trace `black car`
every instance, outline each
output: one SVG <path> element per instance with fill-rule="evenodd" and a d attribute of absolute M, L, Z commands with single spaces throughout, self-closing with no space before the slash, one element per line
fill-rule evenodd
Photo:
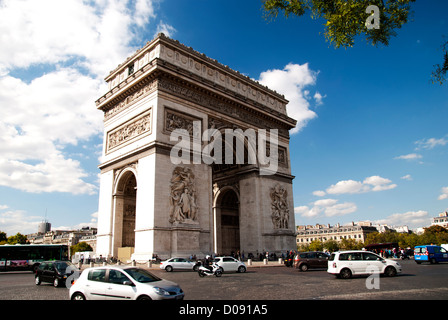
<path fill-rule="evenodd" d="M 45 261 L 40 264 L 36 271 L 35 278 L 35 284 L 39 285 L 43 282 L 53 283 L 54 286 L 57 287 L 65 284 L 67 278 L 76 271 L 80 272 L 77 267 L 68 261 Z"/>

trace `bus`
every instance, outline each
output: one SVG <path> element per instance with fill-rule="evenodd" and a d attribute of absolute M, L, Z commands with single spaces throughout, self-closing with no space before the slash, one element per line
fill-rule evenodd
<path fill-rule="evenodd" d="M 6 245 L 0 245 L 0 271 L 23 270 L 28 270 L 35 271 L 42 261 L 51 260 L 61 260 L 68 261 L 68 245 L 52 244 L 24 244 L 10 245 L 4 244 Z"/>

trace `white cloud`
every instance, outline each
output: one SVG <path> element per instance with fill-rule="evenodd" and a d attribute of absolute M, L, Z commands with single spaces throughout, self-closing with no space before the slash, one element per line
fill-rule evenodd
<path fill-rule="evenodd" d="M 338 200 L 334 199 L 321 199 L 313 202 L 311 207 L 307 206 L 301 206 L 295 207 L 294 212 L 304 217 L 311 218 L 317 217 L 323 215 L 327 217 L 340 216 L 352 213 L 356 211 L 357 207 L 355 203 L 350 202 L 338 203 Z"/>
<path fill-rule="evenodd" d="M 319 196 L 323 196 L 326 194 L 355 194 L 360 193 L 375 192 L 393 189 L 397 187 L 397 184 L 392 184 L 391 180 L 377 176 L 371 176 L 364 179 L 364 181 L 346 180 L 342 180 L 331 186 L 326 189 L 326 192 L 321 190 L 313 192 L 314 195 Z"/>
<path fill-rule="evenodd" d="M 448 187 L 443 187 L 441 190 L 441 194 L 439 195 L 438 200 L 441 200 L 448 199 Z"/>
<path fill-rule="evenodd" d="M 392 181 L 388 179 L 380 177 L 381 176 L 373 176 L 366 178 L 363 182 L 364 185 L 368 185 L 372 188 L 368 191 L 374 191 L 372 192 L 388 190 L 396 188 L 397 186 L 396 184 L 392 184 Z"/>
<path fill-rule="evenodd" d="M 155 35 L 160 34 L 158 33 L 163 33 L 168 37 L 173 37 L 173 36 L 176 31 L 176 29 L 172 26 L 162 22 L 163 21 L 160 21 L 157 27 L 157 29 Z"/>
<path fill-rule="evenodd" d="M 327 95 L 323 96 L 318 92 L 316 92 L 313 97 L 315 99 L 317 107 L 318 106 L 322 104 L 323 104 L 323 100 L 322 102 L 323 98 L 327 97 L 325 96 Z"/>
<path fill-rule="evenodd" d="M 81 163 L 70 158 L 71 153 L 66 152 L 67 148 L 101 135 L 103 125 L 101 112 L 96 109 L 94 101 L 107 90 L 103 78 L 136 49 L 132 45 L 137 39 L 138 30 L 155 17 L 153 0 L 104 1 L 56 0 L 3 0 L 0 6 L 0 85 L 0 153 L 2 157 L 0 164 L 0 185 L 11 187 L 30 192 L 64 192 L 93 194 L 97 187 L 85 181 L 91 175 L 82 168 Z"/>
<path fill-rule="evenodd" d="M 412 180 L 412 176 L 409 174 L 406 175 L 401 177 L 400 179 L 407 180 L 411 181 Z"/>
<path fill-rule="evenodd" d="M 155 14 L 151 0 L 124 1 L 116 0 L 109 1 L 99 0 L 90 1 L 68 0 L 42 0 L 38 1 L 30 0 L 4 0 L 0 9 L 0 42 L 2 49 L 0 53 L 0 70 L 9 69 L 16 67 L 25 68 L 34 64 L 51 64 L 65 62 L 75 58 L 93 74 L 103 77 L 136 48 L 130 48 L 130 43 L 136 36 L 136 27 L 143 27 Z"/>
<path fill-rule="evenodd" d="M 35 79 L 28 84 L 18 79 L 8 76 L 0 78 L 0 86 L 5 89 L 0 92 L 0 105 L 9 107 L 0 108 L 0 152 L 2 156 L 0 163 L 0 185 L 7 186 L 30 192 L 51 192 L 56 191 L 78 193 L 93 193 L 96 187 L 82 181 L 87 175 L 82 169 L 79 162 L 66 158 L 63 151 L 65 145 L 75 145 L 80 141 L 88 139 L 92 136 L 100 134 L 102 130 L 102 115 L 94 106 L 93 102 L 101 85 L 99 81 L 83 75 L 73 69 L 61 69 Z"/>
<path fill-rule="evenodd" d="M 341 194 L 350 193 L 348 194 L 357 193 L 363 193 L 369 191 L 369 187 L 365 185 L 361 182 L 352 180 L 342 180 L 333 185 L 326 189 L 327 194 Z"/>
<path fill-rule="evenodd" d="M 0 221 L 1 231 L 5 232 L 8 236 L 12 236 L 18 233 L 25 234 L 33 233 L 37 232 L 39 223 L 42 222 L 42 217 L 35 216 L 31 216 L 27 215 L 25 211 L 21 210 L 8 210 L 8 211 L 0 213 Z"/>
<path fill-rule="evenodd" d="M 302 65 L 290 63 L 282 70 L 277 69 L 265 71 L 260 74 L 259 82 L 264 85 L 284 95 L 289 102 L 287 106 L 287 112 L 289 116 L 297 120 L 297 124 L 295 128 L 291 130 L 291 134 L 297 133 L 304 127 L 305 127 L 308 121 L 318 116 L 314 111 L 310 110 L 310 103 L 309 90 L 304 88 L 315 85 L 316 83 L 318 72 L 314 71 L 309 68 L 308 63 Z M 323 97 L 320 93 L 316 92 L 314 98 L 317 104 L 322 104 Z"/>
<path fill-rule="evenodd" d="M 416 150 L 425 149 L 432 149 L 437 146 L 444 146 L 448 144 L 448 139 L 445 137 L 443 137 L 439 139 L 434 138 L 424 139 L 423 139 L 416 141 L 415 144 L 417 145 Z"/>
<path fill-rule="evenodd" d="M 412 154 L 408 154 L 395 157 L 394 159 L 413 160 L 420 159 L 422 158 L 422 155 L 415 153 L 410 153 Z"/>
<path fill-rule="evenodd" d="M 410 228 L 414 228 L 428 225 L 430 222 L 430 218 L 427 211 L 420 210 L 418 211 L 410 211 L 403 213 L 396 213 L 391 215 L 384 219 L 374 221 L 377 224 L 386 224 L 392 226 L 401 226 L 406 225 Z"/>

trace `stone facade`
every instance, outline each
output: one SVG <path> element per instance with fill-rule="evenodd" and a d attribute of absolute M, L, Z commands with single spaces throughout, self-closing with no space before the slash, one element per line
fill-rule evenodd
<path fill-rule="evenodd" d="M 357 223 L 352 223 L 349 225 L 340 225 L 339 223 L 333 226 L 318 224 L 314 226 L 297 226 L 297 246 L 307 245 L 314 241 L 319 241 L 324 242 L 330 240 L 334 240 L 338 242 L 342 241 L 344 239 L 350 240 L 351 239 L 361 242 L 365 241 L 367 234 L 378 231 L 377 228 L 370 223 L 366 222 L 361 222 Z"/>
<path fill-rule="evenodd" d="M 133 260 L 148 260 L 154 255 L 165 258 L 177 255 L 188 256 L 193 253 L 199 256 L 212 253 L 228 254 L 238 250 L 247 253 L 265 250 L 271 252 L 294 249 L 295 245 L 295 225 L 293 209 L 292 182 L 289 159 L 289 130 L 295 126 L 295 121 L 286 115 L 287 100 L 277 93 L 176 41 L 160 34 L 109 74 L 106 80 L 109 91 L 96 101 L 97 108 L 104 112 L 104 135 L 100 182 L 97 254 L 116 256 L 120 247 L 134 247 Z M 206 129 L 214 129 L 223 133 L 228 129 L 255 130 L 259 138 L 259 129 L 267 130 L 271 139 L 273 129 L 278 129 L 278 165 L 276 170 L 268 174 L 260 174 L 267 165 L 261 162 L 237 164 L 196 162 L 195 158 L 207 144 L 201 137 Z M 181 154 L 188 160 L 177 164 L 172 159 L 172 149 L 179 142 L 172 137 L 175 132 L 183 132 L 187 141 L 199 141 L 199 148 L 193 148 L 189 154 Z M 249 154 L 252 147 L 245 141 L 245 153 Z M 267 156 L 272 149 L 267 143 Z"/>

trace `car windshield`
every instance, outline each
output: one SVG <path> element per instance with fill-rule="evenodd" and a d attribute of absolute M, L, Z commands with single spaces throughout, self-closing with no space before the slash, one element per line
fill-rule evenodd
<path fill-rule="evenodd" d="M 55 262 L 54 265 L 57 270 L 61 273 L 71 273 L 69 272 L 74 271 L 77 269 L 72 263 L 68 262 Z"/>
<path fill-rule="evenodd" d="M 146 283 L 151 282 L 163 280 L 143 269 L 136 268 L 132 268 L 130 269 L 125 269 L 124 271 L 128 274 L 135 280 L 142 283 Z"/>

